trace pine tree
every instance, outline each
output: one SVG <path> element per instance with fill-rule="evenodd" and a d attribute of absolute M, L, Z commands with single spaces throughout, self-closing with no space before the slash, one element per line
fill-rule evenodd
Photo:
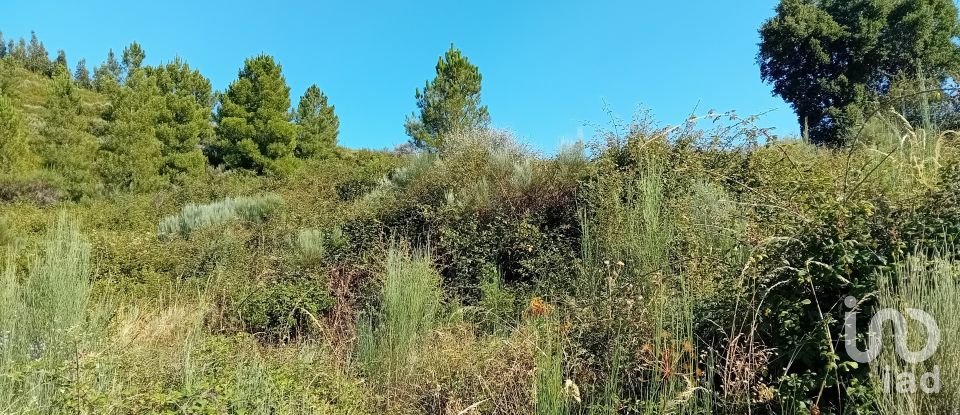
<path fill-rule="evenodd" d="M 94 87 L 98 92 L 110 94 L 114 94 L 119 87 L 123 70 L 120 62 L 118 62 L 112 48 L 108 53 L 106 61 L 94 70 L 94 74 L 93 83 Z"/>
<path fill-rule="evenodd" d="M 47 112 L 40 132 L 43 139 L 38 149 L 42 160 L 43 167 L 59 175 L 63 179 L 62 187 L 72 198 L 77 199 L 94 194 L 97 186 L 97 180 L 95 166 L 98 143 L 96 138 L 89 133 L 89 127 L 82 117 L 80 92 L 67 74 L 62 74 L 54 78 L 47 104 Z"/>
<path fill-rule="evenodd" d="M 212 160 L 221 162 L 229 168 L 241 168 L 253 170 L 259 173 L 284 174 L 293 168 L 297 134 L 297 126 L 290 122 L 290 89 L 282 75 L 281 68 L 271 56 L 262 55 L 246 60 L 237 80 L 230 84 L 226 92 L 222 95 L 219 110 L 215 117 L 218 140 L 211 153 Z"/>
<path fill-rule="evenodd" d="M 61 72 L 69 74 L 69 68 L 67 58 L 64 50 L 60 49 L 57 54 L 57 57 L 53 64 L 53 75 Z"/>
<path fill-rule="evenodd" d="M 38 38 L 35 32 L 31 32 L 31 38 L 26 53 L 26 65 L 27 69 L 40 74 L 50 75 L 51 65 L 48 52 L 42 42 Z"/>
<path fill-rule="evenodd" d="M 149 76 L 154 79 L 164 101 L 159 111 L 156 123 L 156 134 L 161 144 L 161 151 L 164 161 L 162 173 L 175 183 L 182 183 L 201 174 L 205 170 L 207 161 L 201 150 L 201 144 L 209 143 L 213 136 L 213 127 L 211 123 L 213 93 L 210 81 L 197 70 L 193 70 L 177 57 L 172 62 L 155 68 L 149 67 L 145 68 Z"/>
<path fill-rule="evenodd" d="M 88 68 L 87 67 L 85 59 L 80 59 L 77 64 L 77 66 L 74 74 L 74 78 L 78 85 L 84 88 L 91 89 L 93 85 Z"/>
<path fill-rule="evenodd" d="M 22 65 L 27 65 L 27 50 L 26 41 L 21 37 L 15 45 L 12 39 L 9 44 L 8 52 L 12 59 Z"/>
<path fill-rule="evenodd" d="M 328 97 L 315 85 L 311 85 L 300 99 L 297 109 L 294 114 L 294 120 L 299 127 L 300 133 L 298 137 L 296 151 L 297 157 L 308 158 L 327 154 L 336 147 L 339 125 L 339 121 L 333 105 L 328 105 Z"/>
<path fill-rule="evenodd" d="M 452 46 L 439 60 L 436 66 L 436 78 L 427 82 L 422 92 L 418 88 L 416 95 L 419 116 L 413 115 L 406 120 L 406 132 L 418 148 L 436 149 L 442 146 L 444 136 L 454 131 L 484 128 L 489 125 L 489 114 L 486 106 L 481 106 L 480 97 L 482 77 L 477 67 L 471 64 L 461 51 Z"/>
<path fill-rule="evenodd" d="M 30 171 L 36 168 L 39 161 L 30 146 L 26 134 L 26 129 L 22 115 L 11 100 L 0 93 L 0 175 L 19 175 Z"/>
<path fill-rule="evenodd" d="M 100 172 L 108 189 L 119 191 L 147 191 L 156 189 L 161 183 L 160 171 L 163 165 L 160 142 L 157 137 L 156 130 L 157 120 L 163 104 L 163 99 L 155 81 L 142 71 L 135 71 L 125 84 L 111 98 L 111 105 L 104 117 L 110 123 L 100 151 L 99 161 Z"/>
<path fill-rule="evenodd" d="M 122 57 L 122 65 L 128 77 L 135 71 L 140 68 L 145 58 L 145 53 L 141 46 L 137 42 L 133 42 L 123 50 Z"/>
<path fill-rule="evenodd" d="M 7 43 L 4 41 L 2 32 L 0 32 L 0 58 L 4 58 L 7 54 Z"/>

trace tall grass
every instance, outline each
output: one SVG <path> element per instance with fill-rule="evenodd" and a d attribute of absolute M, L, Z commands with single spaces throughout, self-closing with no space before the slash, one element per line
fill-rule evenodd
<path fill-rule="evenodd" d="M 738 210 L 737 206 L 721 186 L 707 181 L 697 181 L 691 187 L 692 198 L 689 208 L 689 214 L 693 223 L 698 241 L 697 247 L 701 256 L 720 257 L 725 257 L 743 260 L 744 253 L 739 238 L 746 234 L 747 230 L 746 220 Z"/>
<path fill-rule="evenodd" d="M 700 351 L 694 329 L 694 308 L 696 297 L 691 293 L 693 281 L 687 281 L 685 276 L 680 276 L 681 285 L 678 290 L 671 290 L 665 287 L 656 294 L 648 306 L 651 311 L 651 325 L 654 331 L 653 337 L 641 347 L 641 363 L 642 367 L 639 413 L 646 414 L 708 414 L 713 412 L 712 389 L 706 375 L 711 369 L 703 365 L 700 359 Z"/>
<path fill-rule="evenodd" d="M 893 335 L 889 330 L 884 332 L 884 349 L 877 360 L 871 364 L 871 372 L 878 395 L 877 401 L 882 413 L 911 415 L 951 413 L 960 407 L 960 359 L 960 303 L 960 262 L 948 259 L 956 255 L 932 254 L 915 254 L 898 263 L 890 273 L 881 279 L 878 297 L 878 308 L 892 308 L 903 312 L 908 308 L 919 309 L 931 315 L 937 323 L 941 336 L 937 352 L 927 361 L 915 364 L 904 362 L 891 347 Z M 915 393 L 897 393 L 898 374 L 907 373 L 913 374 L 919 383 L 922 375 L 938 370 L 941 389 L 938 393 L 928 394 L 918 388 Z M 921 325 L 908 317 L 907 343 L 912 350 L 918 350 L 926 343 L 928 334 Z"/>
<path fill-rule="evenodd" d="M 299 231 L 294 241 L 294 247 L 297 258 L 303 264 L 311 265 L 320 263 L 330 252 L 346 243 L 342 228 L 335 227 L 328 231 L 316 229 L 304 229 Z"/>
<path fill-rule="evenodd" d="M 409 379 L 412 360 L 417 359 L 419 342 L 437 325 L 437 316 L 441 303 L 440 277 L 425 254 L 412 254 L 400 248 L 395 248 L 388 251 L 385 274 L 376 310 L 361 320 L 358 334 L 357 355 L 370 376 L 389 385 Z"/>
<path fill-rule="evenodd" d="M 534 392 L 536 415 L 559 415 L 566 414 L 571 400 L 570 387 L 565 387 L 564 376 L 564 352 L 558 325 L 553 315 L 535 316 L 535 323 L 538 334 L 538 349 L 535 357 Z"/>
<path fill-rule="evenodd" d="M 261 222 L 285 203 L 280 196 L 272 194 L 266 194 L 262 196 L 229 198 L 203 205 L 193 204 L 186 205 L 180 213 L 164 218 L 159 224 L 159 235 L 163 237 L 186 236 L 194 231 L 206 227 L 226 223 L 238 219 L 250 222 Z"/>
<path fill-rule="evenodd" d="M 898 113 L 891 111 L 874 118 L 865 126 L 863 135 L 869 139 L 862 154 L 864 159 L 862 166 L 849 166 L 848 168 L 860 169 L 861 181 L 869 181 L 887 194 L 908 197 L 921 191 L 932 188 L 938 182 L 941 163 L 941 152 L 945 135 L 928 128 L 916 128 Z"/>
<path fill-rule="evenodd" d="M 603 258 L 614 262 L 621 261 L 636 271 L 637 275 L 659 273 L 668 262 L 670 246 L 674 236 L 675 227 L 667 203 L 667 195 L 665 195 L 663 165 L 659 160 L 653 158 L 643 166 L 643 174 L 611 189 L 611 193 L 604 196 L 605 205 L 595 214 L 599 222 L 592 228 Z"/>
<path fill-rule="evenodd" d="M 581 224 L 584 265 L 576 289 L 578 301 L 587 304 L 598 320 L 607 323 L 598 334 L 610 339 L 603 354 L 606 370 L 602 383 L 593 389 L 594 396 L 588 397 L 590 414 L 616 414 L 628 409 L 631 413 L 654 414 L 668 413 L 695 414 L 711 413 L 710 389 L 700 381 L 705 378 L 699 360 L 698 346 L 694 332 L 694 306 L 697 300 L 691 288 L 699 281 L 671 264 L 672 247 L 677 234 L 677 213 L 672 209 L 665 187 L 666 175 L 661 161 L 655 156 L 647 156 L 640 175 L 618 183 L 608 184 L 597 211 L 583 213 Z M 697 193 L 703 200 L 696 220 L 707 223 L 707 217 L 726 210 L 723 193 L 712 187 L 702 186 Z M 704 237 L 712 244 L 708 251 L 726 249 L 736 241 Z M 712 230 L 708 234 L 719 235 L 728 233 Z"/>
<path fill-rule="evenodd" d="M 61 386 L 80 374 L 67 368 L 78 359 L 91 329 L 88 308 L 91 288 L 90 277 L 90 246 L 80 234 L 77 227 L 61 217 L 42 245 L 44 252 L 30 261 L 25 274 L 17 269 L 16 254 L 7 253 L 0 291 L 0 413 L 23 412 L 47 413 L 56 411 L 58 404 L 71 399 Z"/>

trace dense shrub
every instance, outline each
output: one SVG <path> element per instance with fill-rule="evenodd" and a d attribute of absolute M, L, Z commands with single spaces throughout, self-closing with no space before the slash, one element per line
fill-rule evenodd
<path fill-rule="evenodd" d="M 336 227 L 329 231 L 325 231 L 314 229 L 306 229 L 299 231 L 294 242 L 298 261 L 303 265 L 308 266 L 315 266 L 320 264 L 337 256 L 345 247 L 347 242 L 342 231 L 339 227 Z"/>
<path fill-rule="evenodd" d="M 14 248 L 6 261 L 0 311 L 0 413 L 12 405 L 47 413 L 903 413 L 909 403 L 877 399 L 877 365 L 856 365 L 839 347 L 846 295 L 862 299 L 861 310 L 914 303 L 948 317 L 955 273 L 960 171 L 955 138 L 915 128 L 897 115 L 865 124 L 855 146 L 832 151 L 795 140 L 777 140 L 734 114 L 706 114 L 715 130 L 698 131 L 696 116 L 680 127 L 656 128 L 640 124 L 543 156 L 519 144 L 509 134 L 484 129 L 436 136 L 443 145 L 423 152 L 332 149 L 316 159 L 290 160 L 289 150 L 263 143 L 251 152 L 249 124 L 258 114 L 220 117 L 232 123 L 235 144 L 210 136 L 208 85 L 185 67 L 157 74 L 178 96 L 167 108 L 192 120 L 173 129 L 182 117 L 166 117 L 157 128 L 165 147 L 175 147 L 173 160 L 164 152 L 164 172 L 175 180 L 130 193 L 123 173 L 106 181 L 121 184 L 108 192 L 89 165 L 71 168 L 87 156 L 92 137 L 122 139 L 105 95 L 70 86 L 59 76 L 56 90 L 48 79 L 0 59 L 0 85 L 23 119 L 19 134 L 57 163 L 38 172 L 8 172 L 0 179 L 0 249 Z M 62 211 L 76 222 L 90 242 L 89 257 L 80 262 L 74 249 L 87 244 L 45 244 L 43 234 L 59 234 L 49 226 Z M 958 371 L 949 321 L 939 359 L 944 374 Z M 274 128 L 253 128 L 290 137 L 284 104 L 270 108 Z M 948 407 L 955 390 L 922 400 L 931 414 Z M 221 172 L 196 159 L 204 145 L 214 161 L 245 168 Z M 189 92 L 163 76 L 190 76 L 200 90 Z M 242 78 L 233 90 L 237 103 L 256 81 Z M 103 90 L 124 94 L 137 85 L 105 84 Z M 82 267 L 89 282 L 74 278 Z M 101 175 L 119 166 L 98 166 Z"/>
<path fill-rule="evenodd" d="M 332 299 L 325 279 L 307 275 L 286 277 L 275 281 L 269 281 L 258 285 L 235 305 L 243 329 L 249 333 L 260 334 L 272 339 L 288 339 L 316 328 L 318 318 L 332 306 Z"/>
<path fill-rule="evenodd" d="M 397 169 L 363 199 L 363 203 L 374 206 L 369 212 L 370 219 L 358 218 L 347 228 L 354 229 L 363 221 L 379 223 L 389 238 L 405 238 L 433 250 L 446 287 L 468 302 L 477 301 L 484 270 L 495 263 L 507 284 L 531 287 L 558 283 L 573 271 L 576 258 L 569 253 L 578 251 L 577 243 L 578 227 L 572 226 L 577 216 L 575 204 L 577 184 L 587 170 L 582 148 L 567 149 L 554 159 L 539 159 L 513 141 L 508 134 L 492 131 L 477 131 L 448 137 L 440 154 L 418 153 L 409 157 L 406 165 Z"/>
<path fill-rule="evenodd" d="M 943 169 L 939 186 L 922 197 L 918 206 L 905 214 L 908 225 L 904 231 L 904 238 L 909 245 L 907 249 L 942 246 L 953 246 L 960 242 L 960 190 L 960 162 L 953 161 Z"/>
<path fill-rule="evenodd" d="M 370 179 L 354 179 L 341 182 L 336 185 L 336 189 L 338 197 L 341 201 L 348 202 L 358 199 L 377 186 L 378 182 Z"/>

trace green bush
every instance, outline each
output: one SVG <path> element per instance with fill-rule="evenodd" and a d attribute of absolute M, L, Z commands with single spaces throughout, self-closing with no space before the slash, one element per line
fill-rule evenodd
<path fill-rule="evenodd" d="M 5 202 L 27 202 L 42 206 L 46 206 L 55 204 L 63 198 L 62 193 L 56 185 L 56 179 L 43 176 L 33 175 L 35 176 L 15 177 L 17 178 L 4 177 L 0 178 L 0 201 Z"/>
<path fill-rule="evenodd" d="M 274 356 L 266 356 L 249 334 L 230 336 L 204 336 L 189 344 L 179 369 L 179 378 L 171 385 L 160 385 L 148 394 L 132 397 L 124 402 L 124 409 L 132 413 L 172 413 L 196 415 L 235 414 L 267 414 L 290 415 L 308 414 L 329 415 L 354 415 L 367 414 L 367 399 L 359 383 L 340 372 L 330 355 L 330 350 L 320 345 L 309 343 L 276 351 Z"/>
<path fill-rule="evenodd" d="M 378 182 L 368 178 L 362 179 L 354 179 L 341 182 L 336 184 L 336 189 L 338 197 L 341 201 L 347 202 L 359 199 L 377 186 Z"/>
<path fill-rule="evenodd" d="M 181 213 L 163 219 L 159 225 L 159 233 L 160 237 L 186 236 L 196 230 L 204 227 L 226 223 L 237 219 L 254 223 L 262 222 L 285 203 L 278 195 L 268 194 L 255 197 L 248 197 L 228 198 L 215 202 L 203 205 L 189 204 L 184 207 Z"/>
<path fill-rule="evenodd" d="M 269 281 L 258 285 L 238 301 L 235 307 L 244 331 L 255 334 L 263 335 L 268 339 L 291 339 L 315 329 L 319 317 L 333 305 L 333 300 L 324 278 L 309 276 L 290 276 L 274 281 Z"/>

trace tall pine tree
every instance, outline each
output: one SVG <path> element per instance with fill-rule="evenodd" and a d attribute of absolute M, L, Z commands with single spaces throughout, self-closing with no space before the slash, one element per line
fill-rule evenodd
<path fill-rule="evenodd" d="M 123 68 L 127 76 L 129 76 L 135 71 L 140 68 L 145 58 L 145 53 L 141 46 L 136 42 L 133 42 L 123 50 L 122 59 Z"/>
<path fill-rule="evenodd" d="M 300 133 L 298 137 L 296 152 L 297 156 L 303 158 L 310 158 L 330 153 L 336 146 L 339 126 L 339 121 L 333 105 L 328 105 L 328 97 L 315 85 L 311 85 L 301 97 L 294 115 L 294 120 L 299 127 Z"/>
<path fill-rule="evenodd" d="M 21 37 L 15 45 L 12 39 L 9 44 L 8 51 L 9 56 L 15 61 L 22 65 L 27 65 L 27 45 L 25 40 Z"/>
<path fill-rule="evenodd" d="M 227 90 L 221 97 L 220 106 L 215 118 L 218 141 L 212 148 L 211 157 L 215 162 L 219 161 L 229 168 L 241 168 L 253 170 L 259 173 L 283 174 L 293 169 L 297 135 L 297 126 L 290 121 L 289 111 L 290 105 L 289 88 L 278 64 L 270 56 L 262 55 L 246 60 L 237 80 L 230 84 Z"/>
<path fill-rule="evenodd" d="M 120 63 L 117 59 L 112 49 L 110 49 L 106 61 L 94 70 L 93 85 L 98 92 L 110 94 L 116 93 L 121 81 L 123 69 Z"/>
<path fill-rule="evenodd" d="M 53 67 L 52 74 L 55 75 L 61 72 L 65 73 L 70 74 L 68 65 L 68 61 L 64 50 L 60 49 L 58 51 L 56 60 L 52 63 Z"/>
<path fill-rule="evenodd" d="M 442 146 L 445 135 L 456 131 L 483 128 L 489 125 L 490 120 L 487 107 L 480 104 L 480 97 L 482 76 L 477 68 L 452 44 L 450 48 L 439 60 L 435 68 L 436 76 L 432 81 L 428 81 L 423 90 L 416 90 L 416 97 L 419 114 L 407 118 L 406 131 L 417 148 L 436 149 Z"/>
<path fill-rule="evenodd" d="M 78 85 L 84 88 L 90 89 L 94 86 L 91 78 L 90 73 L 87 67 L 85 59 L 80 59 L 77 64 L 76 69 L 74 73 L 74 78 Z"/>
<path fill-rule="evenodd" d="M 50 74 L 51 64 L 48 52 L 43 44 L 38 38 L 35 32 L 31 32 L 31 38 L 26 51 L 26 68 L 37 73 L 48 75 Z"/>
<path fill-rule="evenodd" d="M 156 121 L 156 134 L 161 144 L 161 152 L 164 160 L 162 173 L 175 183 L 182 183 L 201 174 L 206 169 L 207 161 L 201 150 L 201 144 L 209 143 L 213 136 L 213 127 L 211 121 L 213 94 L 211 82 L 198 71 L 191 68 L 177 57 L 172 62 L 156 67 L 146 67 L 147 74 L 155 81 L 163 100 Z"/>
<path fill-rule="evenodd" d="M 163 165 L 160 142 L 156 134 L 157 120 L 164 101 L 154 80 L 142 71 L 135 71 L 127 81 L 111 99 L 111 104 L 105 116 L 109 124 L 100 154 L 100 171 L 105 183 L 113 191 L 147 191 L 155 189 L 161 184 L 160 172 Z"/>
<path fill-rule="evenodd" d="M 96 191 L 98 181 L 95 168 L 98 145 L 97 139 L 89 133 L 89 127 L 81 115 L 81 102 L 80 91 L 67 74 L 60 74 L 54 78 L 47 104 L 47 112 L 40 132 L 43 139 L 38 148 L 44 167 L 62 178 L 62 188 L 71 197 L 75 199 L 91 195 Z"/>

